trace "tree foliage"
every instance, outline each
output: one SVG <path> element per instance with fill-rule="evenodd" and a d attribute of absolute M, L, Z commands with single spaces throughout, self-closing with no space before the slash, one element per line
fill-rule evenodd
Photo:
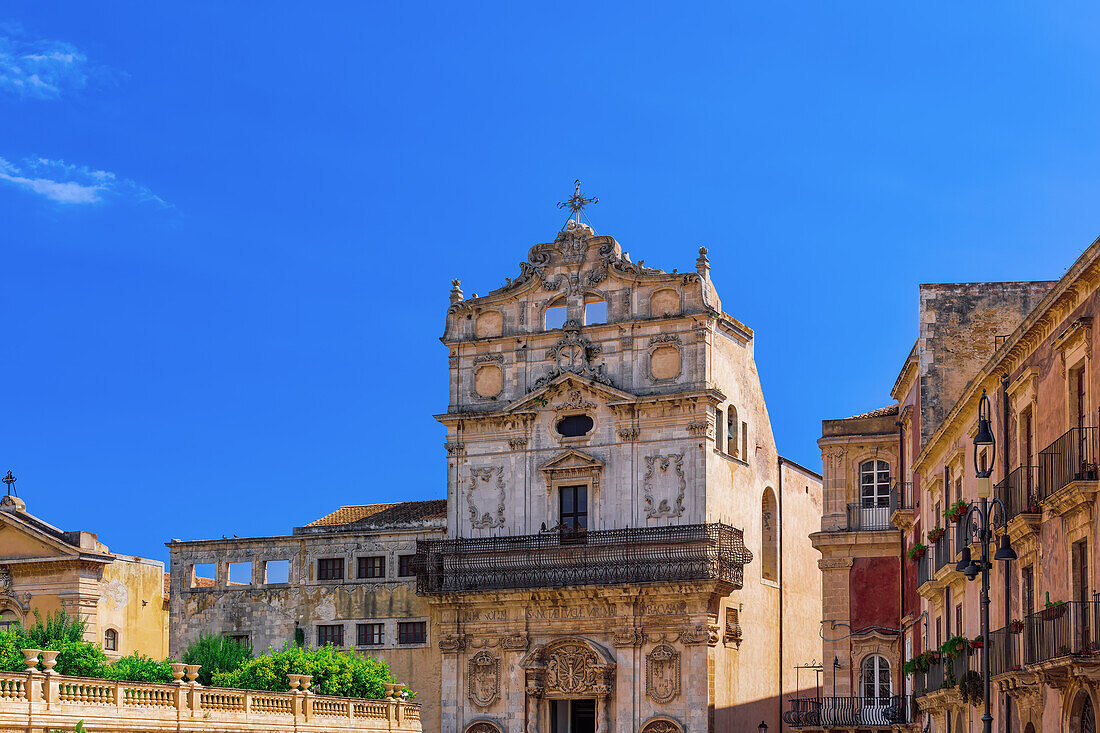
<path fill-rule="evenodd" d="M 227 636 L 203 632 L 185 651 L 181 657 L 184 664 L 201 665 L 198 680 L 202 685 L 210 685 L 215 674 L 221 672 L 227 672 L 238 669 L 240 666 L 253 658 L 253 653 L 251 647 Z"/>
<path fill-rule="evenodd" d="M 288 674 L 313 675 L 311 690 L 320 694 L 373 699 L 384 698 L 384 684 L 395 682 L 386 661 L 339 651 L 331 646 L 315 649 L 306 649 L 287 642 L 281 650 L 270 649 L 264 654 L 246 662 L 233 671 L 215 673 L 212 683 L 217 686 L 276 691 L 286 691 Z"/>

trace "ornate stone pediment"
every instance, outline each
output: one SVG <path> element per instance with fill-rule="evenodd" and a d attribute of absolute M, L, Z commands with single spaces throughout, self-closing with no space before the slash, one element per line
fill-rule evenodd
<path fill-rule="evenodd" d="M 517 412 L 542 409 L 556 409 L 561 404 L 570 400 L 574 391 L 580 392 L 578 399 L 582 402 L 594 399 L 606 402 L 632 402 L 636 399 L 635 395 L 574 373 L 564 373 L 541 385 L 506 408 L 508 412 Z"/>
<path fill-rule="evenodd" d="M 557 697 L 593 695 L 597 697 L 605 697 L 610 694 L 614 683 L 615 669 L 614 659 L 601 647 L 586 639 L 571 638 L 554 641 L 536 648 L 525 659 L 522 665 L 527 671 L 528 694 L 532 694 L 532 687 L 539 687 L 539 695 Z"/>
<path fill-rule="evenodd" d="M 576 449 L 569 449 L 541 465 L 540 469 L 545 477 L 548 492 L 552 490 L 555 482 L 563 480 L 584 479 L 590 480 L 593 490 L 599 487 L 600 479 L 604 466 L 604 461 Z"/>

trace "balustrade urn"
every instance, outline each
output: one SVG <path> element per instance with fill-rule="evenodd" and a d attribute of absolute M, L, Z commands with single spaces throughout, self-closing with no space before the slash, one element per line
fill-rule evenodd
<path fill-rule="evenodd" d="M 54 669 L 59 651 L 48 650 L 44 650 L 41 652 L 42 658 L 42 664 L 46 674 L 50 675 L 57 674 Z"/>
<path fill-rule="evenodd" d="M 299 688 L 301 680 L 302 675 L 298 674 L 287 674 L 288 680 L 291 692 L 295 691 Z"/>
<path fill-rule="evenodd" d="M 312 675 L 300 675 L 300 682 L 301 688 L 304 692 L 308 692 L 312 681 Z"/>
<path fill-rule="evenodd" d="M 391 683 L 384 683 L 385 695 L 385 699 L 390 700 L 395 699 L 396 693 L 395 694 L 396 685 Z"/>
<path fill-rule="evenodd" d="M 186 669 L 186 665 L 182 663 L 170 663 L 171 671 L 174 683 L 183 684 L 183 679 Z"/>
<path fill-rule="evenodd" d="M 24 649 L 22 652 L 24 656 L 24 661 L 28 672 L 33 672 L 37 671 L 38 660 L 41 650 L 35 649 Z"/>
<path fill-rule="evenodd" d="M 201 665 L 185 665 L 187 672 L 187 678 L 190 683 L 197 686 L 197 679 Z"/>

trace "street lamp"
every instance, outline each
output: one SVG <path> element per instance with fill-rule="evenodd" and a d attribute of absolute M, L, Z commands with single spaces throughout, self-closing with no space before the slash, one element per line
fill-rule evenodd
<path fill-rule="evenodd" d="M 1001 529 L 1003 533 L 993 559 L 1001 561 L 1016 560 L 1018 555 L 1011 547 L 1007 529 L 1007 509 L 1000 499 L 994 497 L 990 503 L 992 467 L 996 453 L 996 444 L 992 429 L 990 401 L 984 389 L 978 405 L 978 429 L 974 439 L 974 461 L 980 505 L 970 505 L 964 520 L 965 538 L 976 536 L 981 552 L 980 560 L 972 560 L 969 544 L 961 550 L 961 558 L 955 567 L 971 582 L 980 574 L 982 578 L 981 600 L 982 668 L 984 713 L 982 719 L 984 733 L 992 733 L 989 663 L 989 571 L 991 567 L 989 555 L 989 545 L 994 539 L 994 530 Z M 990 452 L 985 461 L 979 464 L 979 452 L 986 447 Z M 999 516 L 993 514 L 993 509 L 1000 507 Z"/>
<path fill-rule="evenodd" d="M 764 732 L 768 731 L 768 726 L 765 721 L 761 721 L 760 725 L 758 726 L 758 730 Z"/>

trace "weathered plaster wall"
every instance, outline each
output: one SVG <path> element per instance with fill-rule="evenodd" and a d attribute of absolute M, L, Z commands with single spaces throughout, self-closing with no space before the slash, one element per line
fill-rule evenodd
<path fill-rule="evenodd" d="M 118 657 L 138 652 L 158 660 L 168 657 L 169 615 L 164 603 L 164 566 L 162 562 L 133 557 L 116 555 L 114 562 L 104 568 L 98 607 L 98 642 L 103 645 L 105 629 L 112 628 L 118 633 Z"/>

